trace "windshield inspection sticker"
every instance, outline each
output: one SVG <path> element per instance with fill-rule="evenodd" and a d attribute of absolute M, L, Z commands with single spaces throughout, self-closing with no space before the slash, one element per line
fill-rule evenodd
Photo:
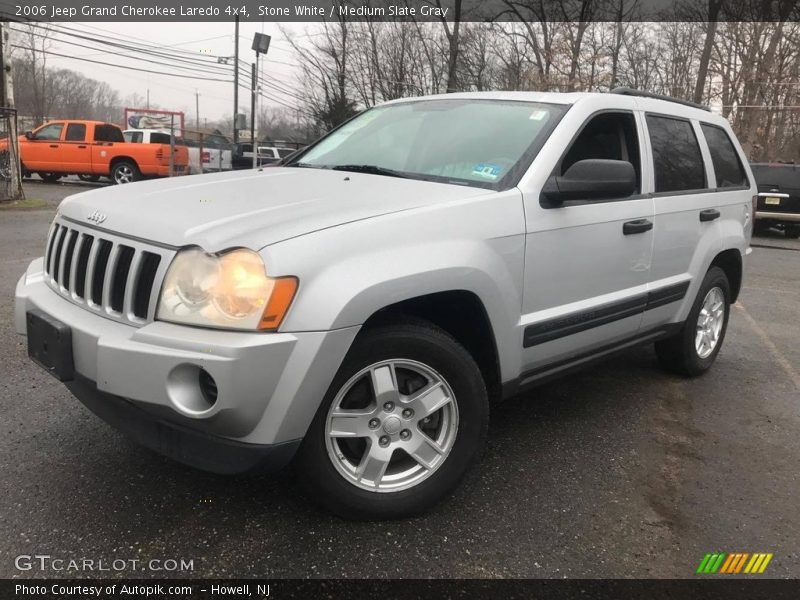
<path fill-rule="evenodd" d="M 499 166 L 485 163 L 481 163 L 472 168 L 472 175 L 481 177 L 486 179 L 495 180 L 500 176 L 503 169 Z"/>
<path fill-rule="evenodd" d="M 529 116 L 529 120 L 541 121 L 543 119 L 548 115 L 547 111 L 543 110 L 536 110 L 532 112 L 533 113 Z"/>

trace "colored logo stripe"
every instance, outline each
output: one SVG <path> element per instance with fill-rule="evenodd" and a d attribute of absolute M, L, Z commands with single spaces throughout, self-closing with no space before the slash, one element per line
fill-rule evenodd
<path fill-rule="evenodd" d="M 767 566 L 773 557 L 773 553 L 732 553 L 728 554 L 724 553 L 708 553 L 704 557 L 697 569 L 695 573 L 702 574 L 714 574 L 718 573 L 727 574 L 737 574 L 741 573 L 750 574 L 760 574 L 764 572 Z"/>

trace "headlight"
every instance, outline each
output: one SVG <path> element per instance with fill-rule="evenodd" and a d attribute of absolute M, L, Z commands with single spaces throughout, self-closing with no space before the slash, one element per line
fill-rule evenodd
<path fill-rule="evenodd" d="M 265 266 L 259 254 L 249 249 L 237 249 L 218 254 L 209 254 L 199 249 L 187 249 L 177 253 L 167 272 L 159 301 L 157 320 L 204 326 L 252 330 L 276 330 L 290 306 L 299 282 L 295 277 L 272 278 L 267 276 Z"/>

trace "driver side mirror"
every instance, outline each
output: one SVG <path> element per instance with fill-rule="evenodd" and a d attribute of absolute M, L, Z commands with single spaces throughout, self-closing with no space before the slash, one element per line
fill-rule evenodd
<path fill-rule="evenodd" d="M 29 140 L 32 140 L 36 138 L 32 132 L 33 131 L 25 131 L 24 134 L 25 138 Z"/>
<path fill-rule="evenodd" d="M 552 206 L 558 206 L 565 201 L 574 200 L 594 201 L 615 198 L 622 198 L 632 195 L 636 189 L 636 173 L 632 164 L 628 161 L 604 159 L 584 159 L 576 162 L 570 166 L 564 174 L 551 176 L 544 185 L 542 191 L 542 199 Z"/>

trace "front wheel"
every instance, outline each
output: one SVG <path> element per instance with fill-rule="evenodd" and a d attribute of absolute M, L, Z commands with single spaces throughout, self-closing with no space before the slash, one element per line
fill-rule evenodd
<path fill-rule="evenodd" d="M 363 332 L 353 345 L 332 383 L 299 451 L 295 465 L 299 480 L 313 498 L 338 515 L 358 520 L 402 518 L 422 513 L 451 491 L 481 454 L 487 435 L 489 412 L 487 392 L 480 371 L 470 354 L 446 332 L 426 322 L 413 322 L 383 326 Z"/>
<path fill-rule="evenodd" d="M 669 371 L 688 376 L 695 376 L 701 374 L 710 368 L 721 348 L 725 335 L 729 317 L 731 292 L 728 279 L 724 271 L 715 265 L 709 269 L 701 285 L 694 303 L 680 332 L 672 338 L 656 342 L 655 347 L 660 363 Z"/>
<path fill-rule="evenodd" d="M 41 179 L 47 183 L 55 183 L 61 178 L 61 174 L 56 173 L 38 172 Z"/>
<path fill-rule="evenodd" d="M 116 184 L 125 184 L 137 181 L 141 178 L 141 174 L 136 164 L 131 161 L 123 160 L 117 162 L 113 165 L 110 173 L 112 181 Z"/>

